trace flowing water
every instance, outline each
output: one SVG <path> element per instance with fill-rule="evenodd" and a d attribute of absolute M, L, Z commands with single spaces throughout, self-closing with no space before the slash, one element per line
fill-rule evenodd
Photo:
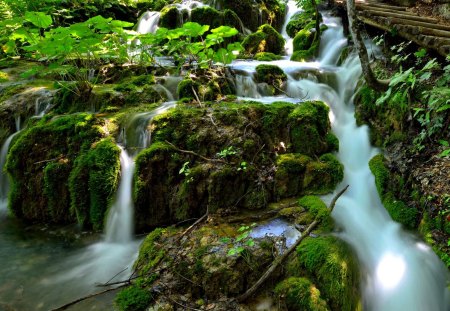
<path fill-rule="evenodd" d="M 237 61 L 230 66 L 236 73 L 237 95 L 246 99 L 253 98 L 268 104 L 280 100 L 295 102 L 308 99 L 323 100 L 331 107 L 330 116 L 333 130 L 340 140 L 340 150 L 337 155 L 345 167 L 345 177 L 338 189 L 349 183 L 349 189 L 338 201 L 333 216 L 341 230 L 337 235 L 348 242 L 355 249 L 361 264 L 364 309 L 372 311 L 423 310 L 450 310 L 447 286 L 448 271 L 429 247 L 391 220 L 381 203 L 374 184 L 374 179 L 368 167 L 368 160 L 380 151 L 370 146 L 368 128 L 356 126 L 352 99 L 361 71 L 358 58 L 353 54 L 340 66 L 335 65 L 346 42 L 340 20 L 324 13 L 324 22 L 330 27 L 323 34 L 318 61 L 300 63 L 288 61 L 289 55 L 292 51 L 291 45 L 287 45 L 287 57 L 282 60 L 273 62 Z M 59 233 L 52 234 L 47 228 L 37 230 L 25 228 L 11 220 L 0 218 L 0 243 L 2 250 L 0 261 L 0 309 L 11 307 L 21 310 L 45 310 L 97 290 L 94 283 L 109 281 L 116 273 L 119 280 L 128 275 L 140 242 L 133 238 L 133 209 L 131 197 L 134 156 L 149 143 L 148 122 L 156 115 L 170 108 L 174 103 L 170 102 L 153 112 L 136 115 L 125 128 L 121 136 L 121 179 L 116 200 L 109 212 L 104 239 L 87 247 L 83 242 L 86 238 L 67 238 Z M 277 64 L 288 76 L 284 96 L 265 96 L 264 86 L 255 84 L 253 77 L 256 66 L 263 63 Z M 277 222 L 268 224 L 253 234 L 262 235 L 269 231 L 276 235 L 285 234 L 291 239 L 295 237 L 295 232 L 286 230 L 287 224 Z M 152 31 L 156 29 L 158 14 L 149 14 L 141 18 L 142 32 Z M 110 309 L 110 302 L 99 301 L 92 309 Z M 169 90 L 180 78 L 168 78 L 164 87 Z M 295 1 L 288 1 L 289 17 L 296 13 Z M 2 158 L 8 148 L 12 138 L 2 146 Z M 89 310 L 81 304 L 72 310 Z"/>
<path fill-rule="evenodd" d="M 342 30 L 342 25 L 339 18 L 332 17 L 324 13 L 324 22 L 329 28 L 323 33 L 318 60 L 314 62 L 300 63 L 283 60 L 270 62 L 282 68 L 288 76 L 286 90 L 287 96 L 278 96 L 276 100 L 308 99 L 321 100 L 331 106 L 330 117 L 333 131 L 340 140 L 340 150 L 337 155 L 345 167 L 344 181 L 338 186 L 339 190 L 348 184 L 349 188 L 340 198 L 333 212 L 333 216 L 341 230 L 337 235 L 349 243 L 355 250 L 360 261 L 361 267 L 364 310 L 379 311 L 396 311 L 400 310 L 417 311 L 442 311 L 450 309 L 450 299 L 447 287 L 449 279 L 448 271 L 431 249 L 415 236 L 407 232 L 391 219 L 380 200 L 367 162 L 380 151 L 370 146 L 368 126 L 357 127 L 354 115 L 353 98 L 357 82 L 361 74 L 361 69 L 358 57 L 352 53 L 341 66 L 336 66 L 340 53 L 347 43 Z M 246 61 L 236 61 L 231 67 L 237 72 L 238 96 L 255 98 L 263 102 L 269 102 L 252 79 L 256 65 L 269 62 Z M 291 6 L 293 1 L 288 1 Z"/>

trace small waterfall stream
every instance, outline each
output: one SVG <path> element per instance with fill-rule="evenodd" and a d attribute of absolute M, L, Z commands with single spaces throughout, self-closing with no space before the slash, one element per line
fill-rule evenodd
<path fill-rule="evenodd" d="M 338 190 L 349 183 L 349 189 L 339 200 L 333 212 L 333 216 L 342 231 L 336 234 L 346 241 L 355 249 L 361 265 L 364 310 L 375 311 L 396 311 L 404 309 L 410 311 L 442 311 L 450 309 L 450 299 L 447 284 L 449 277 L 447 269 L 433 251 L 416 237 L 402 229 L 400 225 L 392 221 L 380 200 L 367 162 L 380 151 L 370 145 L 368 126 L 357 127 L 354 115 L 354 109 L 352 101 L 361 71 L 358 57 L 352 53 L 341 67 L 336 65 L 341 51 L 347 44 L 340 19 L 324 13 L 324 23 L 329 27 L 322 35 L 319 57 L 316 62 L 301 63 L 284 60 L 269 62 L 247 61 L 236 61 L 230 66 L 236 73 L 236 82 L 240 87 L 237 94 L 245 99 L 253 98 L 266 103 L 276 100 L 319 100 L 326 102 L 331 107 L 330 116 L 333 131 L 340 140 L 340 150 L 337 155 L 345 167 L 345 177 Z M 255 67 L 263 63 L 278 65 L 288 76 L 286 91 L 288 97 L 267 98 L 256 91 L 258 87 L 251 77 L 255 71 Z M 288 1 L 289 8 L 294 5 L 295 1 Z M 318 81 L 327 81 L 327 85 Z"/>
<path fill-rule="evenodd" d="M 20 131 L 20 116 L 18 116 L 15 121 L 16 125 L 16 132 L 9 136 L 5 141 L 2 146 L 0 150 L 0 216 L 7 213 L 8 198 L 9 188 L 9 178 L 7 174 L 4 170 L 5 165 L 8 152 L 10 145 L 13 139 Z"/>

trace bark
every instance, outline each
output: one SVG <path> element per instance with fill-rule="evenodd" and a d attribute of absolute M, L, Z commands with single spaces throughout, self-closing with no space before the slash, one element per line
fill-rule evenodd
<path fill-rule="evenodd" d="M 357 49 L 361 64 L 363 75 L 368 86 L 378 91 L 383 92 L 387 90 L 389 83 L 385 81 L 379 81 L 375 76 L 371 68 L 367 50 L 363 42 L 360 31 L 358 27 L 357 20 L 355 4 L 355 0 L 347 0 L 347 13 L 349 22 L 349 26 L 351 34 L 353 38 L 355 47 Z"/>
<path fill-rule="evenodd" d="M 321 30 L 320 32 L 320 27 L 319 12 L 317 4 L 315 0 L 310 0 L 313 7 L 315 11 L 316 18 L 315 23 L 315 27 L 316 31 L 315 35 L 314 40 L 319 40 L 320 38 Z"/>

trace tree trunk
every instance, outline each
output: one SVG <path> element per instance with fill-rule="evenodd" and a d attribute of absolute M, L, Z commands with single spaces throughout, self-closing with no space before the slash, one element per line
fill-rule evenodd
<path fill-rule="evenodd" d="M 378 91 L 385 92 L 388 88 L 388 84 L 386 81 L 380 82 L 375 76 L 371 68 L 367 50 L 364 44 L 357 24 L 357 20 L 355 4 L 355 0 L 347 0 L 347 12 L 349 23 L 350 32 L 353 38 L 354 44 L 358 52 L 362 68 L 362 70 L 366 83 L 372 88 Z"/>
<path fill-rule="evenodd" d="M 320 38 L 321 31 L 320 30 L 320 25 L 319 12 L 317 4 L 315 0 L 310 0 L 313 7 L 314 8 L 316 17 L 315 26 L 316 31 L 314 40 L 319 40 Z"/>

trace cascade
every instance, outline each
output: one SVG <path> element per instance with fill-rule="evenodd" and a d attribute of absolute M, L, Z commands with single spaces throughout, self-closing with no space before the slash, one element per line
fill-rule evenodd
<path fill-rule="evenodd" d="M 132 117 L 130 121 L 123 130 L 121 139 L 125 147 L 120 147 L 121 151 L 120 157 L 121 167 L 121 178 L 116 199 L 109 211 L 107 218 L 105 234 L 107 243 L 126 243 L 132 241 L 133 237 L 133 213 L 132 184 L 135 165 L 134 158 L 140 150 L 145 149 L 150 143 L 150 133 L 148 130 L 147 125 L 153 117 L 166 111 L 175 105 L 175 101 L 165 103 L 155 110 L 147 113 L 140 113 Z"/>
<path fill-rule="evenodd" d="M 158 24 L 160 19 L 160 12 L 150 11 L 148 11 L 141 15 L 141 16 L 138 21 L 136 31 L 139 33 L 144 34 L 151 33 L 155 33 L 158 28 Z"/>
<path fill-rule="evenodd" d="M 349 188 L 338 201 L 332 215 L 341 231 L 335 234 L 349 243 L 356 252 L 361 268 L 364 309 L 372 311 L 423 310 L 437 311 L 450 309 L 450 297 L 447 285 L 449 278 L 448 271 L 433 251 L 416 237 L 402 229 L 400 225 L 392 220 L 382 204 L 377 192 L 373 176 L 368 166 L 369 160 L 380 151 L 370 145 L 368 126 L 357 126 L 354 116 L 353 97 L 361 72 L 360 62 L 356 54 L 351 54 L 341 67 L 336 65 L 341 52 L 347 42 L 343 35 L 342 24 L 339 19 L 324 13 L 324 23 L 329 27 L 322 35 L 319 56 L 317 62 L 298 63 L 285 60 L 268 62 L 248 61 L 236 61 L 230 66 L 236 73 L 236 85 L 238 85 L 238 95 L 247 98 L 260 97 L 259 101 L 270 103 L 269 98 L 262 96 L 257 92 L 257 85 L 251 78 L 255 71 L 255 67 L 263 63 L 278 65 L 288 76 L 286 95 L 278 96 L 277 100 L 292 100 L 291 96 L 297 98 L 297 102 L 303 100 L 321 100 L 330 106 L 330 118 L 333 131 L 339 139 L 340 147 L 337 156 L 344 165 L 344 180 L 337 190 L 348 184 Z M 289 8 L 294 5 L 295 1 L 288 1 Z"/>

